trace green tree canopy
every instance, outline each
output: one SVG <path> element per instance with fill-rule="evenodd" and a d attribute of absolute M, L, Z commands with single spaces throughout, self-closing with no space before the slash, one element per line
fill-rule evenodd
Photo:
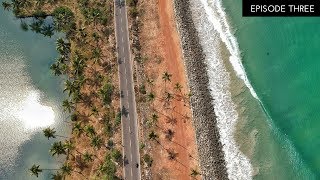
<path fill-rule="evenodd" d="M 76 25 L 75 26 L 74 13 L 67 7 L 65 7 L 61 6 L 63 7 L 58 7 L 54 10 L 53 14 L 54 18 L 54 22 L 55 28 L 56 30 L 61 31 L 67 33 L 69 33 L 74 30 Z"/>

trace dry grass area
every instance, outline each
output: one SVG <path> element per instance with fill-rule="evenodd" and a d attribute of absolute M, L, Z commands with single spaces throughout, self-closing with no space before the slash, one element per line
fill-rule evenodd
<path fill-rule="evenodd" d="M 151 155 L 153 162 L 150 168 L 145 162 L 146 169 L 143 173 L 144 179 L 201 179 L 200 175 L 194 176 L 190 176 L 192 169 L 199 172 L 198 159 L 194 130 L 192 125 L 191 112 L 189 105 L 189 89 L 187 84 L 186 75 L 181 52 L 178 35 L 175 24 L 172 3 L 170 0 L 141 0 L 138 4 L 140 27 L 139 37 L 141 46 L 141 56 L 142 62 L 137 62 L 137 72 L 140 72 L 136 79 L 140 87 L 145 85 L 146 91 L 145 95 L 138 93 L 139 115 L 141 118 L 141 139 L 143 139 L 145 147 L 141 148 L 141 156 Z M 150 101 L 150 94 L 156 95 L 154 99 Z M 156 137 L 150 137 L 150 133 L 155 133 Z"/>

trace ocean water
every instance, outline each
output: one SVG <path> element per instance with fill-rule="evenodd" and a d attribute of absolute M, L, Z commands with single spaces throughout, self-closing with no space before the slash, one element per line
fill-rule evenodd
<path fill-rule="evenodd" d="M 320 80 L 319 42 L 320 18 L 247 18 L 241 17 L 241 1 L 229 0 L 191 0 L 191 7 L 195 23 L 206 58 L 210 80 L 211 93 L 214 98 L 214 103 L 224 151 L 227 162 L 227 167 L 230 179 L 320 179 L 320 157 L 318 153 L 320 148 L 319 137 L 320 123 L 319 119 L 320 113 L 318 109 L 320 102 L 319 80 Z"/>
<path fill-rule="evenodd" d="M 25 32 L 20 29 L 20 20 L 15 19 L 11 12 L 3 11 L 1 6 L 0 16 L 0 100 L 0 180 L 21 180 L 34 179 L 27 170 L 34 164 L 39 164 L 44 169 L 58 168 L 59 164 L 59 159 L 52 158 L 49 153 L 49 149 L 54 140 L 48 141 L 42 134 L 42 128 L 49 126 L 54 127 L 60 135 L 69 133 L 67 126 L 61 122 L 67 117 L 62 110 L 60 105 L 64 96 L 62 93 L 62 79 L 53 76 L 49 68 L 57 56 L 55 49 L 55 42 L 56 36 L 52 38 L 46 38 L 41 35 L 30 32 Z M 49 179 L 49 171 L 45 171 L 38 179 Z"/>
<path fill-rule="evenodd" d="M 283 152 L 287 151 L 287 158 L 275 159 L 270 164 L 275 167 L 270 169 L 270 174 L 278 175 L 284 179 L 320 179 L 320 157 L 318 153 L 320 149 L 319 139 L 320 121 L 319 123 L 320 112 L 318 109 L 320 103 L 319 92 L 319 84 L 317 83 L 320 79 L 319 62 L 320 53 L 318 49 L 320 37 L 318 33 L 320 29 L 320 18 L 242 18 L 240 14 L 241 12 L 241 2 L 225 0 L 224 4 L 229 15 L 231 24 L 236 28 L 236 36 L 238 40 L 240 48 L 243 53 L 243 63 L 251 83 L 258 95 L 266 112 L 269 116 L 267 120 L 270 126 L 275 139 L 278 143 L 273 145 L 281 147 Z M 263 172 L 258 178 L 265 179 Z M 279 172 L 274 169 L 279 168 L 285 171 Z M 255 147 L 262 149 L 263 145 Z"/>

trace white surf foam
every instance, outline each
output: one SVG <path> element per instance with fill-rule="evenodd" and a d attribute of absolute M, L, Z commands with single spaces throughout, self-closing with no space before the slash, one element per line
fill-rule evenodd
<path fill-rule="evenodd" d="M 217 123 L 220 133 L 221 138 L 220 140 L 223 146 L 223 150 L 225 154 L 226 164 L 229 178 L 238 180 L 245 179 L 252 179 L 253 170 L 248 158 L 243 155 L 235 141 L 233 135 L 238 117 L 236 107 L 231 98 L 231 94 L 229 90 L 230 84 L 230 76 L 228 71 L 227 71 L 221 56 L 221 41 L 223 41 L 231 55 L 230 57 L 230 61 L 238 77 L 241 78 L 248 87 L 253 96 L 258 99 L 256 94 L 249 82 L 247 78 L 243 67 L 241 63 L 240 53 L 236 39 L 232 34 L 220 1 L 214 0 L 190 0 L 193 19 L 198 32 L 208 68 L 209 81 L 210 85 L 211 93 L 214 99 L 214 105 L 217 118 Z"/>
<path fill-rule="evenodd" d="M 245 70 L 241 62 L 241 55 L 237 41 L 232 32 L 227 20 L 227 17 L 221 2 L 220 0 L 201 0 L 201 4 L 202 3 L 209 20 L 214 26 L 214 29 L 219 33 L 220 37 L 222 40 L 226 45 L 231 55 L 230 57 L 230 61 L 234 69 L 237 74 L 244 82 L 249 89 L 253 97 L 257 98 L 258 100 L 258 97 L 252 86 L 247 78 Z"/>

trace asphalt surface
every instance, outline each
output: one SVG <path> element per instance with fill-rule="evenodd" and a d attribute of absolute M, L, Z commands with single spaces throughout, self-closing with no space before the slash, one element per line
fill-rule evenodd
<path fill-rule="evenodd" d="M 124 161 L 123 162 L 124 180 L 141 180 L 140 165 L 140 159 L 138 137 L 138 130 L 137 117 L 135 97 L 133 77 L 133 62 L 130 57 L 129 35 L 128 30 L 128 24 L 126 8 L 124 0 L 115 0 L 115 24 L 116 36 L 118 59 L 118 64 L 120 83 L 120 87 L 122 119 L 122 140 Z"/>

